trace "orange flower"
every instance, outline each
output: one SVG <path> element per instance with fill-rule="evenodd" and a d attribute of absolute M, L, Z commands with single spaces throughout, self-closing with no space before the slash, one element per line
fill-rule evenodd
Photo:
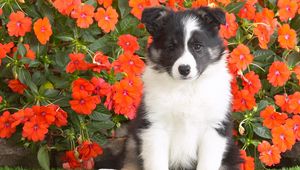
<path fill-rule="evenodd" d="M 72 90 L 73 94 L 78 93 L 82 93 L 84 95 L 91 95 L 94 89 L 93 83 L 92 85 L 88 80 L 81 78 L 79 78 L 74 81 L 73 80 L 72 86 Z"/>
<path fill-rule="evenodd" d="M 192 7 L 194 8 L 203 6 L 207 6 L 208 4 L 207 0 L 196 0 L 192 2 Z"/>
<path fill-rule="evenodd" d="M 21 83 L 18 79 L 13 79 L 15 80 L 9 80 L 8 85 L 12 91 L 20 94 L 23 94 L 25 89 L 27 88 L 27 86 Z"/>
<path fill-rule="evenodd" d="M 256 104 L 256 102 L 253 94 L 250 94 L 249 91 L 245 90 L 237 91 L 233 98 L 233 110 L 237 112 L 242 112 L 247 110 L 251 110 Z"/>
<path fill-rule="evenodd" d="M 296 75 L 297 80 L 298 78 L 298 83 L 300 86 L 300 65 L 296 65 L 298 66 L 295 66 L 293 70 Z"/>
<path fill-rule="evenodd" d="M 295 93 L 289 96 L 289 100 L 290 99 L 288 103 L 289 107 L 292 111 L 294 114 L 300 114 L 300 92 L 295 92 Z"/>
<path fill-rule="evenodd" d="M 16 129 L 13 125 L 12 127 L 13 119 L 10 114 L 10 112 L 6 111 L 5 112 L 4 111 L 0 117 L 0 138 L 10 138 L 12 135 L 16 130 Z"/>
<path fill-rule="evenodd" d="M 48 40 L 49 42 L 49 39 L 52 34 L 52 30 L 50 22 L 48 18 L 46 17 L 42 18 L 44 19 L 38 19 L 34 24 L 34 31 L 37 38 L 41 44 L 45 45 Z"/>
<path fill-rule="evenodd" d="M 215 0 L 220 3 L 224 6 L 227 6 L 230 2 L 231 4 L 231 0 Z"/>
<path fill-rule="evenodd" d="M 69 15 L 73 10 L 73 9 L 81 4 L 81 0 L 55 0 L 55 2 L 53 4 L 56 9 L 62 14 L 65 15 Z"/>
<path fill-rule="evenodd" d="M 258 75 L 257 75 L 252 71 L 248 72 L 248 73 L 244 75 L 244 78 L 242 83 L 244 87 L 244 89 L 248 90 L 251 94 L 256 94 L 261 88 L 261 83 Z"/>
<path fill-rule="evenodd" d="M 245 70 L 250 63 L 252 62 L 254 57 L 250 53 L 250 51 L 248 47 L 242 44 L 238 45 L 230 54 L 229 61 L 228 60 L 229 64 L 233 64 L 239 70 Z"/>
<path fill-rule="evenodd" d="M 89 160 L 90 158 L 94 158 L 103 153 L 103 150 L 102 149 L 97 143 L 88 141 L 83 141 L 83 143 L 78 147 L 78 151 L 80 155 L 80 158 L 84 160 Z"/>
<path fill-rule="evenodd" d="M 142 15 L 142 11 L 147 7 L 150 5 L 149 4 L 147 0 L 129 0 L 129 5 L 132 9 L 131 8 L 131 13 L 137 18 L 140 20 Z"/>
<path fill-rule="evenodd" d="M 93 85 L 94 85 L 94 89 L 93 94 L 100 96 L 98 97 L 102 97 L 106 96 L 111 93 L 111 85 L 106 82 L 102 78 L 98 78 L 94 77 L 90 80 Z"/>
<path fill-rule="evenodd" d="M 7 25 L 9 35 L 12 36 L 16 36 L 16 37 L 20 36 L 24 36 L 26 33 L 31 31 L 31 28 L 32 22 L 31 18 L 27 17 L 26 18 L 24 12 L 18 11 L 10 14 L 9 18 L 10 20 Z"/>
<path fill-rule="evenodd" d="M 290 19 L 294 18 L 296 13 L 298 9 L 298 6 L 296 1 L 294 0 L 278 0 L 277 5 L 279 9 L 278 14 L 279 17 L 281 21 L 285 21 L 284 22 L 289 20 Z"/>
<path fill-rule="evenodd" d="M 34 51 L 30 49 L 30 48 L 29 44 L 24 44 L 24 46 L 26 49 L 26 57 L 32 60 L 35 60 L 36 55 Z"/>
<path fill-rule="evenodd" d="M 270 36 L 271 36 L 266 27 L 262 25 L 258 25 L 258 26 L 254 28 L 253 33 L 255 34 L 259 41 L 259 44 L 260 48 L 264 49 L 268 49 L 268 44 L 270 40 Z"/>
<path fill-rule="evenodd" d="M 4 9 L 0 8 L 0 17 L 3 13 L 3 10 Z"/>
<path fill-rule="evenodd" d="M 289 24 L 285 24 L 281 26 L 278 30 L 278 39 L 279 45 L 283 48 L 289 49 L 293 49 L 296 45 L 297 41 L 296 35 L 297 37 L 296 31 L 290 28 Z"/>
<path fill-rule="evenodd" d="M 284 95 L 275 95 L 274 97 L 276 105 L 280 107 L 281 109 L 281 111 L 291 113 L 294 111 L 290 109 L 289 103 L 290 97 L 286 94 L 282 94 Z"/>
<path fill-rule="evenodd" d="M 118 14 L 115 9 L 110 6 L 106 10 L 103 8 L 98 8 L 98 9 L 94 16 L 97 21 L 98 21 L 98 25 L 105 33 L 109 33 L 110 31 L 114 30 L 116 23 L 117 25 L 118 19 Z"/>
<path fill-rule="evenodd" d="M 97 107 L 95 106 L 101 102 L 98 96 L 87 96 L 86 94 L 78 93 L 73 93 L 72 96 L 73 98 L 74 99 L 69 101 L 70 104 L 72 109 L 77 113 L 80 114 L 88 115 L 92 113 L 92 111 Z"/>
<path fill-rule="evenodd" d="M 283 113 L 280 113 L 276 112 L 274 107 L 272 106 L 267 106 L 265 109 L 260 112 L 260 115 L 263 119 L 263 125 L 268 128 L 271 129 L 279 126 L 285 123 L 285 121 L 288 117 L 287 114 Z"/>
<path fill-rule="evenodd" d="M 273 144 L 277 146 L 281 152 L 285 152 L 286 150 L 290 150 L 295 143 L 295 136 L 293 130 L 294 129 L 291 129 L 286 126 L 280 125 L 282 126 L 275 127 L 273 128 L 271 132 L 272 132 L 272 140 Z"/>
<path fill-rule="evenodd" d="M 286 120 L 286 124 L 287 128 L 293 129 L 295 137 L 299 142 L 300 140 L 300 117 L 299 115 L 295 115 L 291 118 L 293 119 L 288 119 Z"/>
<path fill-rule="evenodd" d="M 240 150 L 241 156 L 243 160 L 244 158 L 244 163 L 241 164 L 240 167 L 241 170 L 254 170 L 255 166 L 254 162 L 254 158 L 250 156 L 248 156 L 246 155 L 246 151 L 244 150 Z"/>
<path fill-rule="evenodd" d="M 94 11 L 95 9 L 92 5 L 84 4 L 75 8 L 73 12 L 71 14 L 72 18 L 78 19 L 77 20 L 76 22 L 78 27 L 83 28 L 88 28 L 93 22 Z"/>
<path fill-rule="evenodd" d="M 68 55 L 71 60 L 66 67 L 66 72 L 68 73 L 72 73 L 77 70 L 79 70 L 84 71 L 88 69 L 88 63 L 84 60 L 85 56 L 84 54 L 80 53 L 73 53 Z"/>
<path fill-rule="evenodd" d="M 258 150 L 260 153 L 259 159 L 260 159 L 262 163 L 267 164 L 265 165 L 270 166 L 280 163 L 281 156 L 280 155 L 280 151 L 276 146 L 272 145 L 272 146 L 266 141 L 261 141 L 263 142 L 258 145 Z"/>
<path fill-rule="evenodd" d="M 66 151 L 65 156 L 63 158 L 63 168 L 66 169 L 72 169 L 81 168 L 81 164 L 76 156 L 75 157 L 75 153 L 72 149 L 72 151 Z"/>
<path fill-rule="evenodd" d="M 145 64 L 144 63 L 140 58 L 139 56 L 129 53 L 123 53 L 125 54 L 121 54 L 118 59 L 113 62 L 113 67 L 114 67 L 116 72 L 126 72 L 127 74 L 140 75 L 141 75 L 144 69 Z"/>
<path fill-rule="evenodd" d="M 267 76 L 268 81 L 275 87 L 279 86 L 283 86 L 289 78 L 291 73 L 289 70 L 288 66 L 283 62 L 279 61 L 274 61 L 276 62 L 273 62 L 269 69 L 269 72 Z"/>
<path fill-rule="evenodd" d="M 45 136 L 48 132 L 48 129 L 49 125 L 44 123 L 45 122 L 40 122 L 35 118 L 33 118 L 29 121 L 25 122 L 24 127 L 23 125 L 23 130 L 22 135 L 23 137 L 29 139 L 27 140 L 32 140 L 34 142 L 40 141 L 44 140 Z"/>
<path fill-rule="evenodd" d="M 236 33 L 238 28 L 238 24 L 236 22 L 236 18 L 234 14 L 232 13 L 233 14 L 226 13 L 226 23 L 225 25 L 221 25 L 220 30 L 219 32 L 221 37 L 225 37 L 223 38 L 228 39 L 236 35 Z"/>
<path fill-rule="evenodd" d="M 57 105 L 52 104 L 47 107 L 49 107 L 56 112 L 55 117 L 54 123 L 57 127 L 61 127 L 67 125 L 68 121 L 67 120 L 68 114 Z"/>
<path fill-rule="evenodd" d="M 108 58 L 109 57 L 105 55 L 101 52 L 96 52 L 93 58 L 93 61 L 94 65 L 91 65 L 91 66 L 93 70 L 94 71 L 99 73 L 103 70 L 109 71 L 111 68 L 111 64 Z"/>
<path fill-rule="evenodd" d="M 96 1 L 100 4 L 98 5 L 103 5 L 104 8 L 107 8 L 112 5 L 113 0 L 98 0 Z"/>
<path fill-rule="evenodd" d="M 128 52 L 133 53 L 137 50 L 139 49 L 139 45 L 137 41 L 137 38 L 129 34 L 126 34 L 119 36 L 118 41 L 118 45 L 122 47 L 125 52 Z"/>
<path fill-rule="evenodd" d="M 22 124 L 29 120 L 30 119 L 34 116 L 34 113 L 31 108 L 24 108 L 26 109 L 22 109 L 17 112 L 15 112 L 12 116 L 12 117 L 15 121 L 12 124 L 12 126 L 16 127 L 17 126 L 22 123 Z"/>

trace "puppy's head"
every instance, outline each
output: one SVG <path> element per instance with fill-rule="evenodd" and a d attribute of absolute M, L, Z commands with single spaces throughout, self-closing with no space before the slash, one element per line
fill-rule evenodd
<path fill-rule="evenodd" d="M 225 14 L 222 10 L 218 8 L 201 7 L 197 9 L 175 12 L 171 10 L 163 8 L 149 8 L 144 10 L 142 16 L 142 21 L 145 25 L 147 30 L 153 38 L 153 41 L 149 48 L 149 54 L 148 58 L 153 68 L 161 72 L 166 72 L 175 79 L 182 80 L 190 80 L 197 79 L 206 68 L 209 65 L 219 60 L 224 52 L 223 40 L 217 35 L 221 24 L 225 24 Z"/>

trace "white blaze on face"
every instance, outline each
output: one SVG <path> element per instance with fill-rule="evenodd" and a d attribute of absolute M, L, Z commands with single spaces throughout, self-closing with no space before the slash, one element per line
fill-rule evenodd
<path fill-rule="evenodd" d="M 172 74 L 174 78 L 179 79 L 185 78 L 186 79 L 194 79 L 197 77 L 198 73 L 197 69 L 197 65 L 196 61 L 194 57 L 188 49 L 188 42 L 192 35 L 192 32 L 196 30 L 199 30 L 199 25 L 198 27 L 197 19 L 193 17 L 188 17 L 182 21 L 182 23 L 184 27 L 184 51 L 181 57 L 177 59 L 172 68 Z M 190 66 L 190 71 L 188 75 L 186 76 L 182 76 L 179 71 L 178 67 L 182 65 L 186 65 Z"/>

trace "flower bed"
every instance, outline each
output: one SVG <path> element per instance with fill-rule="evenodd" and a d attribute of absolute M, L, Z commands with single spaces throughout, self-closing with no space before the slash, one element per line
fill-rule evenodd
<path fill-rule="evenodd" d="M 141 75 L 143 71 L 147 45 L 151 43 L 151 39 L 140 21 L 142 9 L 153 6 L 164 6 L 177 10 L 207 6 L 223 8 L 226 12 L 226 25 L 221 26 L 220 33 L 230 52 L 228 59 L 228 67 L 233 76 L 232 87 L 233 101 L 232 106 L 235 138 L 246 161 L 241 167 L 245 169 L 276 167 L 300 138 L 300 65 L 299 45 L 297 36 L 300 30 L 300 0 L 264 0 L 238 1 L 220 0 L 211 1 L 201 0 L 119 0 L 2 0 L 0 6 L 0 138 L 17 138 L 24 147 L 38 148 L 37 157 L 42 168 L 50 169 L 49 153 L 55 150 L 65 152 L 65 156 L 62 160 L 62 168 L 82 168 L 91 169 L 94 165 L 94 158 L 102 154 L 101 145 L 106 144 L 106 138 L 114 138 L 114 131 L 125 121 L 133 119 L 142 96 L 142 86 Z"/>

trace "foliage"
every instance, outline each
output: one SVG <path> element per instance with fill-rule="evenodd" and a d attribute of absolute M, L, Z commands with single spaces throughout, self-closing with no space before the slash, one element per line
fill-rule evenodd
<path fill-rule="evenodd" d="M 140 21 L 142 10 L 147 7 L 156 6 L 165 6 L 175 10 L 203 6 L 220 7 L 226 11 L 226 25 L 221 25 L 220 32 L 229 51 L 228 67 L 233 76 L 232 86 L 233 102 L 232 108 L 235 127 L 235 137 L 241 147 L 246 163 L 241 166 L 245 169 L 261 168 L 278 164 L 284 152 L 291 149 L 300 138 L 300 104 L 300 68 L 299 64 L 300 58 L 297 35 L 300 30 L 300 2 L 296 0 L 283 1 L 267 0 L 236 1 L 222 0 L 209 1 L 203 0 L 120 0 L 116 1 L 112 0 L 2 0 L 0 6 L 0 138 L 18 138 L 25 147 L 40 148 L 37 154 L 39 162 L 44 169 L 49 169 L 49 152 L 54 150 L 65 151 L 66 155 L 63 161 L 63 168 L 81 168 L 92 169 L 95 157 L 103 153 L 101 146 L 106 142 L 106 138 L 113 136 L 114 129 L 119 127 L 123 121 L 133 119 L 142 95 L 142 83 L 140 77 L 143 71 L 147 45 L 152 42 Z"/>

